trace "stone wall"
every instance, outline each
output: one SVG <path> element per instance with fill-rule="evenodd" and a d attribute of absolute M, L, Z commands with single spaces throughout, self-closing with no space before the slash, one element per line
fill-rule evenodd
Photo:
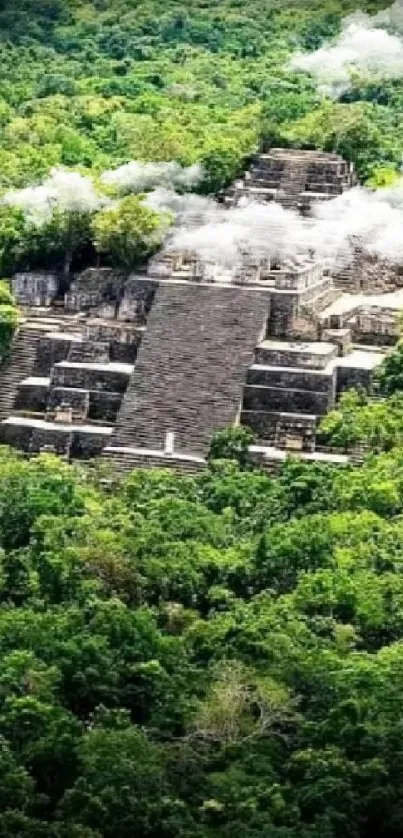
<path fill-rule="evenodd" d="M 330 372 L 304 369 L 298 370 L 294 368 L 278 367 L 270 367 L 257 365 L 253 365 L 248 371 L 247 380 L 248 385 L 286 389 L 294 389 L 332 394 L 335 386 L 335 376 L 333 370 Z"/>
<path fill-rule="evenodd" d="M 53 365 L 61 362 L 67 359 L 73 343 L 81 341 L 80 337 L 69 335 L 64 336 L 60 334 L 47 334 L 40 338 L 36 359 L 34 371 L 36 375 L 43 376 L 50 375 Z"/>
<path fill-rule="evenodd" d="M 1 439 L 3 444 L 7 444 L 15 447 L 30 454 L 38 453 L 44 448 L 52 448 L 57 453 L 68 458 L 86 460 L 100 455 L 110 436 L 112 428 L 99 428 L 88 426 L 67 426 L 41 420 L 16 419 L 2 422 L 1 431 Z"/>
<path fill-rule="evenodd" d="M 38 380 L 29 379 L 20 383 L 13 408 L 18 411 L 37 413 L 45 413 L 47 408 L 47 403 L 50 390 L 50 383 L 49 379 L 44 379 L 42 383 Z"/>
<path fill-rule="evenodd" d="M 124 287 L 124 292 L 118 309 L 117 316 L 120 321 L 128 321 L 135 322 L 139 325 L 145 325 L 147 318 L 152 306 L 155 294 L 159 285 L 159 281 L 155 279 L 133 275 L 126 280 Z"/>
<path fill-rule="evenodd" d="M 292 206 L 307 211 L 313 200 L 332 198 L 350 188 L 357 182 L 353 165 L 345 162 L 339 155 L 322 152 L 296 149 L 273 148 L 266 153 L 257 155 L 252 162 L 251 167 L 242 180 L 237 181 L 224 197 L 226 204 L 237 203 L 243 197 L 252 197 L 258 200 L 268 201 L 275 200 L 286 206 Z"/>
<path fill-rule="evenodd" d="M 381 308 L 371 308 L 371 309 L 359 311 L 353 319 L 352 324 L 353 335 L 355 342 L 363 344 L 392 346 L 396 343 L 400 335 L 400 325 L 396 311 L 389 310 Z"/>
<path fill-rule="evenodd" d="M 330 361 L 336 358 L 338 354 L 337 347 L 329 343 L 321 342 L 305 343 L 297 342 L 265 340 L 258 345 L 255 352 L 255 363 L 263 365 L 289 367 L 296 367 L 306 369 L 324 369 Z"/>
<path fill-rule="evenodd" d="M 18 304 L 22 306 L 42 306 L 49 307 L 58 295 L 61 284 L 61 280 L 58 274 L 54 273 L 38 272 L 16 273 L 11 281 L 11 288 Z"/>
<path fill-rule="evenodd" d="M 104 315 L 113 317 L 117 307 L 123 295 L 123 291 L 125 278 L 123 274 L 113 269 L 107 268 L 89 268 L 74 279 L 65 297 L 65 304 L 66 310 L 71 312 L 90 311 L 101 311 Z"/>
<path fill-rule="evenodd" d="M 76 388 L 52 387 L 49 393 L 49 397 L 47 405 L 47 410 L 50 415 L 56 413 L 58 409 L 67 404 L 72 410 L 72 417 L 74 421 L 87 420 L 89 411 L 89 403 L 90 395 L 88 390 L 84 389 Z"/>
<path fill-rule="evenodd" d="M 122 393 L 95 391 L 90 391 L 89 396 L 89 406 L 88 417 L 91 422 L 100 422 L 108 424 L 115 424 L 122 401 Z"/>
<path fill-rule="evenodd" d="M 362 292 L 367 293 L 386 293 L 403 287 L 403 265 L 390 263 L 366 253 L 356 244 L 352 241 L 353 255 L 349 264 L 343 265 L 336 269 L 333 274 L 335 284 L 339 289 L 356 293 Z"/>
<path fill-rule="evenodd" d="M 251 386 L 247 385 L 244 389 L 243 411 L 254 411 L 285 412 L 307 414 L 322 415 L 326 414 L 333 405 L 334 401 L 332 394 L 307 390 L 303 391 L 295 389 L 285 389 L 273 387 Z"/>
<path fill-rule="evenodd" d="M 64 361 L 54 366 L 52 370 L 51 381 L 52 387 L 57 387 L 80 388 L 88 390 L 106 391 L 120 393 L 124 393 L 132 370 L 131 365 L 109 364 L 83 364 Z"/>
<path fill-rule="evenodd" d="M 339 367 L 337 371 L 337 394 L 339 395 L 346 390 L 353 388 L 361 388 L 367 391 L 370 390 L 374 374 L 372 369 L 355 367 L 351 366 L 352 367 Z"/>
<path fill-rule="evenodd" d="M 242 411 L 241 420 L 242 425 L 250 427 L 264 444 L 279 448 L 295 450 L 310 451 L 314 450 L 316 434 L 316 416 L 289 413 L 285 412 L 251 411 Z"/>

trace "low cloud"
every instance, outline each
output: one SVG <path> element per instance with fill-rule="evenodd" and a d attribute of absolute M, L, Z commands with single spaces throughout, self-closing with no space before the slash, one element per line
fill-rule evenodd
<path fill-rule="evenodd" d="M 131 161 L 113 170 L 109 170 L 103 173 L 101 180 L 105 185 L 113 187 L 120 195 L 145 192 L 160 187 L 175 189 L 193 189 L 199 184 L 203 177 L 203 168 L 198 164 L 185 168 L 175 161 L 155 163 L 149 162 Z"/>
<path fill-rule="evenodd" d="M 401 2 L 397 2 L 387 10 L 373 17 L 362 12 L 344 19 L 341 32 L 335 41 L 326 43 L 316 51 L 296 53 L 290 61 L 290 70 L 309 73 L 313 77 L 320 92 L 336 99 L 351 88 L 354 77 L 359 77 L 383 80 L 403 77 L 403 40 L 399 33 L 403 33 L 403 7 Z"/>
<path fill-rule="evenodd" d="M 19 190 L 11 190 L 3 196 L 2 203 L 20 208 L 32 225 L 40 227 L 49 222 L 55 210 L 62 212 L 93 213 L 102 206 L 103 200 L 97 193 L 91 179 L 73 171 L 67 171 L 60 169 L 53 169 L 48 177 L 42 184 Z"/>
<path fill-rule="evenodd" d="M 187 203 L 179 203 L 176 214 L 173 200 L 169 207 L 176 215 L 176 225 L 164 246 L 168 252 L 183 251 L 193 252 L 201 260 L 221 266 L 223 270 L 237 268 L 247 257 L 258 263 L 265 260 L 278 261 L 293 260 L 301 256 L 310 256 L 322 261 L 334 270 L 349 263 L 357 243 L 369 254 L 393 263 L 403 261 L 403 182 L 391 188 L 374 192 L 359 186 L 331 200 L 318 203 L 313 207 L 311 217 L 305 219 L 297 212 L 275 203 L 264 204 L 243 200 L 239 206 L 228 209 L 209 199 L 202 199 L 201 215 L 197 221 L 191 199 L 198 196 L 186 196 Z"/>

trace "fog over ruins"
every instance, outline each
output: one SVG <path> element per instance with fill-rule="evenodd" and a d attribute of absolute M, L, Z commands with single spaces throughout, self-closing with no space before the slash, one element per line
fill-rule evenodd
<path fill-rule="evenodd" d="M 203 174 L 197 166 L 184 171 L 176 165 L 130 164 L 104 176 L 122 191 L 149 189 L 146 200 L 150 208 L 169 210 L 176 218 L 162 248 L 142 269 L 128 276 L 109 267 L 91 268 L 67 278 L 51 272 L 18 273 L 11 284 L 24 316 L 0 375 L 0 440 L 30 454 L 50 450 L 70 459 L 103 458 L 121 472 L 136 466 L 171 466 L 187 472 L 203 468 L 214 431 L 241 424 L 256 432 L 255 458 L 269 465 L 282 460 L 291 451 L 305 458 L 341 461 L 343 455 L 322 450 L 316 439 L 318 424 L 344 390 L 357 385 L 373 393 L 373 373 L 398 337 L 398 315 L 403 306 L 402 238 L 397 234 L 403 213 L 403 187 L 373 192 L 358 185 L 353 166 L 336 154 L 273 148 L 256 156 L 245 175 L 216 199 L 174 190 L 194 187 Z M 24 191 L 29 212 L 43 215 L 43 193 Z M 43 189 L 57 197 L 57 172 Z M 86 190 L 85 199 L 94 203 L 96 194 Z"/>

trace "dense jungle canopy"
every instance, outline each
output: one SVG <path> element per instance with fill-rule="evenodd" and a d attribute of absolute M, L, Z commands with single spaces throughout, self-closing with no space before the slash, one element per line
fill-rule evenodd
<path fill-rule="evenodd" d="M 46 175 L 53 165 L 78 166 L 98 171 L 131 159 L 172 160 L 185 164 L 201 161 L 209 174 L 203 188 L 214 190 L 231 180 L 262 139 L 335 149 L 355 160 L 362 178 L 369 177 L 378 165 L 401 164 L 400 125 L 403 107 L 403 81 L 395 80 L 350 91 L 345 101 L 332 102 L 317 93 L 310 76 L 292 73 L 287 65 L 294 50 L 313 50 L 338 32 L 342 17 L 362 7 L 357 0 L 287 0 L 251 0 L 247 4 L 238 0 L 143 0 L 4 0 L 0 5 L 0 187 L 23 186 Z M 364 5 L 367 12 L 375 12 L 388 3 L 371 0 Z"/>
<path fill-rule="evenodd" d="M 0 838 L 401 838 L 403 825 L 403 352 L 400 345 L 380 370 L 380 402 L 373 403 L 360 393 L 348 393 L 322 426 L 323 439 L 342 450 L 366 440 L 371 452 L 362 467 L 329 467 L 290 460 L 275 478 L 250 467 L 246 453 L 247 434 L 224 432 L 214 441 L 209 469 L 193 479 L 164 472 L 135 472 L 119 484 L 97 466 L 84 471 L 46 455 L 27 461 L 13 452 L 0 448 Z M 287 60 L 296 49 L 314 49 L 339 30 L 341 17 L 357 9 L 358 3 L 260 0 L 143 0 L 1 0 L 0 5 L 0 189 L 40 182 L 56 164 L 96 173 L 132 159 L 202 163 L 209 175 L 202 188 L 214 191 L 232 179 L 261 141 L 336 149 L 355 161 L 362 180 L 398 169 L 401 160 L 402 80 L 362 85 L 335 102 L 318 93 L 308 75 L 290 73 Z M 18 243 L 18 220 L 7 207 L 0 219 L 0 250 L 2 261 Z M 112 231 L 105 216 L 97 221 L 97 235 L 105 242 Z M 131 195 L 123 208 L 137 216 L 140 209 Z M 12 305 L 2 285 L 0 304 Z M 366 12 L 387 5 L 372 2 Z"/>

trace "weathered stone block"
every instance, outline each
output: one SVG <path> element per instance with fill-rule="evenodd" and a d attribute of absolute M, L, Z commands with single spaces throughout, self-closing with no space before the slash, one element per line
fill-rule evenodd
<path fill-rule="evenodd" d="M 298 342 L 266 340 L 260 343 L 256 349 L 255 354 L 255 360 L 257 364 L 275 366 L 311 369 L 324 369 L 328 363 L 337 357 L 337 347 L 327 342 Z"/>
<path fill-rule="evenodd" d="M 38 346 L 35 367 L 35 373 L 42 376 L 50 375 L 51 371 L 53 365 L 67 359 L 73 344 L 80 343 L 81 339 L 78 335 L 68 335 L 61 333 L 50 333 L 41 337 Z"/>
<path fill-rule="evenodd" d="M 88 390 L 100 390 L 123 393 L 126 389 L 128 382 L 133 370 L 132 365 L 112 363 L 106 364 L 85 362 L 85 363 L 64 361 L 55 365 L 52 370 L 51 381 L 53 387 L 77 388 Z"/>
<path fill-rule="evenodd" d="M 90 391 L 89 396 L 89 408 L 88 417 L 90 421 L 101 422 L 105 424 L 111 424 L 115 423 L 122 399 L 122 394 L 118 393 L 99 391 L 100 392 Z"/>
<path fill-rule="evenodd" d="M 52 387 L 48 401 L 48 410 L 49 414 L 53 414 L 62 404 L 67 404 L 71 407 L 74 420 L 83 420 L 87 418 L 89 410 L 89 394 L 88 390 L 76 388 Z"/>
<path fill-rule="evenodd" d="M 60 281 L 58 274 L 41 272 L 28 272 L 24 273 L 18 273 L 11 279 L 11 285 L 14 296 L 19 304 L 25 306 L 50 306 L 59 293 Z"/>
<path fill-rule="evenodd" d="M 310 391 L 327 393 L 331 395 L 334 394 L 336 374 L 334 370 L 322 371 L 272 366 L 254 365 L 248 370 L 247 381 L 247 385 L 253 385 L 271 387 L 282 389 L 298 389 L 302 391 Z"/>
<path fill-rule="evenodd" d="M 132 274 L 125 283 L 123 298 L 121 299 L 117 314 L 118 320 L 135 322 L 140 325 L 144 325 L 152 305 L 155 294 L 159 284 L 159 280 L 146 277 L 138 277 Z"/>
<path fill-rule="evenodd" d="M 295 413 L 324 414 L 333 406 L 333 399 L 329 394 L 316 392 L 295 390 L 287 390 L 270 387 L 246 386 L 244 390 L 244 400 L 243 404 L 244 410 L 261 411 L 263 410 Z"/>
<path fill-rule="evenodd" d="M 45 413 L 50 389 L 50 378 L 30 377 L 20 382 L 16 398 L 14 405 L 14 409 L 20 411 L 28 411 L 34 413 Z"/>

